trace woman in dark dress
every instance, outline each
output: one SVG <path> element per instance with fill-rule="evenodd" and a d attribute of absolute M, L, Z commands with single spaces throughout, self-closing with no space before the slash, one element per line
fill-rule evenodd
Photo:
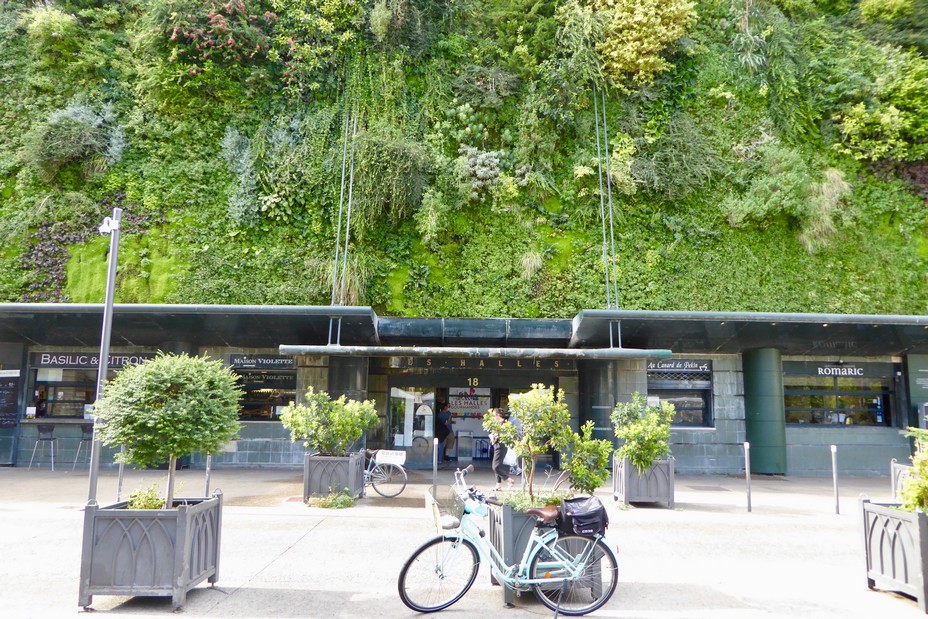
<path fill-rule="evenodd" d="M 496 475 L 497 482 L 495 488 L 496 491 L 501 490 L 501 485 L 504 480 L 508 482 L 510 488 L 513 482 L 509 475 L 510 473 L 510 466 L 504 463 L 505 458 L 508 448 L 505 444 L 501 442 L 495 433 L 491 433 L 489 437 L 490 441 L 493 446 L 492 468 Z M 506 422 L 507 418 L 499 407 L 493 410 L 497 421 L 501 422 Z"/>

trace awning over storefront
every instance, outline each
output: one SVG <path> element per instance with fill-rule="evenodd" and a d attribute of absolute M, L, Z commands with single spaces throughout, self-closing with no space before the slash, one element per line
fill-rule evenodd
<path fill-rule="evenodd" d="M 583 310 L 573 320 L 570 347 L 609 346 L 610 325 L 621 325 L 622 346 L 642 348 L 670 348 L 676 353 L 736 353 L 759 348 L 775 348 L 785 355 L 835 355 L 858 356 L 928 353 L 928 316 L 807 314 L 718 312 L 675 312 L 604 310 Z"/>

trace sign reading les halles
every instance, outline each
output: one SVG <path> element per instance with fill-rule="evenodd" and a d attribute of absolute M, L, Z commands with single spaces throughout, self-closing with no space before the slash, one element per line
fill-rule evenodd
<path fill-rule="evenodd" d="M 99 366 L 99 354 L 67 352 L 42 352 L 30 354 L 30 366 L 36 368 L 53 368 L 72 369 L 95 368 Z M 113 353 L 108 356 L 108 368 L 118 368 L 133 364 L 138 364 L 154 358 L 157 353 Z"/>
<path fill-rule="evenodd" d="M 558 370 L 562 371 L 575 369 L 576 365 L 574 359 L 540 359 L 536 358 L 516 359 L 492 358 L 460 358 L 434 357 L 391 357 L 390 362 L 390 368 L 405 369 L 412 368 L 458 370 L 543 370 L 547 371 Z"/>
<path fill-rule="evenodd" d="M 649 360 L 647 368 L 648 371 L 696 372 L 712 372 L 712 364 L 711 360 L 699 359 L 660 359 L 658 360 Z"/>

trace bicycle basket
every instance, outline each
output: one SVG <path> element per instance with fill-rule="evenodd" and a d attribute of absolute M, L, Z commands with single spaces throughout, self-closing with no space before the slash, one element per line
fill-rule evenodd
<path fill-rule="evenodd" d="M 457 528 L 460 524 L 460 520 L 465 510 L 465 506 L 464 502 L 451 487 L 438 491 L 438 497 L 433 496 L 430 490 L 425 493 L 426 507 L 432 514 L 436 530 L 452 530 Z"/>
<path fill-rule="evenodd" d="M 564 499 L 561 504 L 558 520 L 558 527 L 561 532 L 568 534 L 575 534 L 587 536 L 604 535 L 609 522 L 608 516 L 605 507 L 597 497 L 577 497 L 570 499 Z"/>

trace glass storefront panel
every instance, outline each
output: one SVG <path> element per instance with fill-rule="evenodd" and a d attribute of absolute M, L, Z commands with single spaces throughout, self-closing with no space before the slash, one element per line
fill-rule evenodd
<path fill-rule="evenodd" d="M 707 359 L 673 358 L 672 359 L 649 362 L 647 375 L 648 385 L 648 396 L 655 396 L 673 405 L 676 411 L 672 424 L 678 426 L 711 427 L 713 423 L 712 416 L 712 361 Z"/>
<path fill-rule="evenodd" d="M 241 386 L 245 393 L 240 402 L 240 419 L 244 421 L 265 420 L 278 420 L 281 408 L 296 400 L 296 377 L 295 372 L 240 371 L 236 372 L 240 378 Z"/>
<path fill-rule="evenodd" d="M 84 417 L 85 413 L 89 414 L 96 397 L 96 383 L 97 371 L 90 369 L 43 369 L 36 370 L 33 383 L 32 400 L 26 405 L 35 410 L 36 417 Z M 109 371 L 109 378 L 114 378 L 115 371 Z"/>
<path fill-rule="evenodd" d="M 704 426 L 708 417 L 708 396 L 704 390 L 682 391 L 649 390 L 649 396 L 658 396 L 662 402 L 668 402 L 674 405 L 676 413 L 673 419 L 673 425 L 687 425 Z"/>
<path fill-rule="evenodd" d="M 784 362 L 784 398 L 786 423 L 797 424 L 814 424 L 888 426 L 892 425 L 891 413 L 895 399 L 891 364 L 866 363 L 841 365 L 807 362 Z M 813 371 L 820 371 L 830 375 L 807 375 Z M 840 375 L 844 372 L 855 372 L 859 375 Z M 875 376 L 860 375 L 867 373 L 879 374 Z"/>
<path fill-rule="evenodd" d="M 394 447 L 401 448 L 422 445 L 427 449 L 430 441 L 434 436 L 435 395 L 434 390 L 426 388 L 408 387 L 393 387 L 390 391 L 390 420 L 389 443 Z"/>

